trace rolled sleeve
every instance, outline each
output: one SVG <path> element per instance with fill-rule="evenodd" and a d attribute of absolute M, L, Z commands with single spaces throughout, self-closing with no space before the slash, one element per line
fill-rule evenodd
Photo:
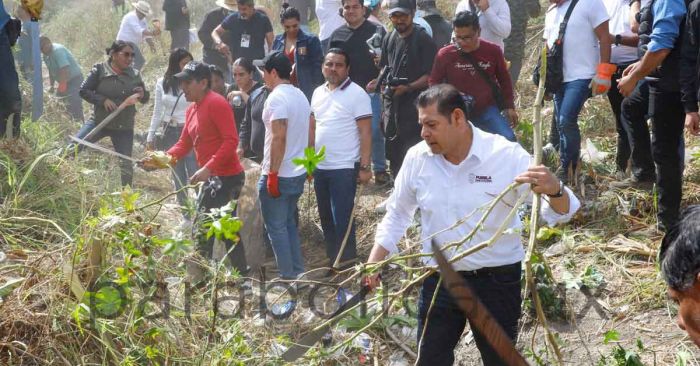
<path fill-rule="evenodd" d="M 387 212 L 377 228 L 375 236 L 375 243 L 380 245 L 389 252 L 389 255 L 393 255 L 399 252 L 398 244 L 413 220 L 414 214 L 417 208 L 417 202 L 415 190 L 411 187 L 410 182 L 412 174 L 412 162 L 414 159 L 412 151 L 409 151 L 395 182 L 394 191 L 387 201 Z"/>
<path fill-rule="evenodd" d="M 676 40 L 679 36 L 680 28 L 680 24 L 686 12 L 685 3 L 681 0 L 668 0 L 666 1 L 655 1 L 653 7 L 654 17 L 654 21 L 648 46 L 648 51 L 657 52 L 663 49 L 672 49 Z"/>

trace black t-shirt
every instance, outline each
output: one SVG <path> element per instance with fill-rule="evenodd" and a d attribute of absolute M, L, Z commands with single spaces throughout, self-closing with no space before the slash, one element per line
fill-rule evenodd
<path fill-rule="evenodd" d="M 264 50 L 265 38 L 266 34 L 273 31 L 270 21 L 266 15 L 260 11 L 256 11 L 250 19 L 242 20 L 238 12 L 231 13 L 221 24 L 222 28 L 230 33 L 230 40 L 227 44 L 231 51 L 234 60 L 241 57 L 245 57 L 252 60 L 261 59 L 265 56 Z"/>
<path fill-rule="evenodd" d="M 245 112 L 245 117 L 243 121 L 239 133 L 241 147 L 248 149 L 245 156 L 250 158 L 259 163 L 263 160 L 264 149 L 265 127 L 262 116 L 265 102 L 270 92 L 266 87 L 263 86 L 251 91 L 250 97 L 246 105 Z"/>
<path fill-rule="evenodd" d="M 412 82 L 424 75 L 429 75 L 432 69 L 434 59 L 437 52 L 437 48 L 433 40 L 423 28 L 414 24 L 414 29 L 408 37 L 402 38 L 395 30 L 385 37 L 383 41 L 380 68 L 390 64 L 391 69 L 390 78 L 407 78 L 408 82 Z M 405 139 L 410 139 L 420 135 L 420 129 L 415 101 L 417 97 L 424 89 L 420 89 L 398 96 L 383 95 L 384 110 L 388 112 L 384 114 L 385 132 L 389 139 L 397 135 Z"/>
<path fill-rule="evenodd" d="M 368 83 L 370 81 L 378 76 L 379 70 L 375 64 L 373 59 L 373 55 L 370 51 L 369 47 L 366 42 L 370 38 L 378 31 L 383 35 L 386 33 L 382 26 L 375 24 L 367 20 L 356 29 L 350 28 L 347 24 L 340 27 L 334 31 L 330 37 L 330 48 L 337 47 L 341 48 L 347 52 L 350 59 L 351 65 L 349 75 L 350 79 L 364 89 Z"/>
<path fill-rule="evenodd" d="M 227 10 L 223 8 L 216 8 L 207 13 L 199 29 L 198 34 L 199 38 L 202 43 L 203 57 L 203 61 L 208 64 L 213 64 L 220 68 L 224 72 L 228 71 L 227 60 L 225 56 L 216 49 L 211 36 L 212 31 L 221 24 L 226 17 Z M 221 36 L 222 41 L 228 45 L 230 42 L 230 35 L 228 32 L 224 32 Z"/>
<path fill-rule="evenodd" d="M 452 28 L 451 24 L 440 15 L 438 14 L 433 14 L 422 17 L 430 26 L 432 30 L 433 38 L 438 49 L 450 44 L 451 40 Z"/>
<path fill-rule="evenodd" d="M 182 14 L 182 7 L 187 7 L 186 0 L 164 0 L 162 9 L 165 13 L 165 29 L 170 31 L 184 29 L 189 29 L 190 21 L 189 14 Z"/>

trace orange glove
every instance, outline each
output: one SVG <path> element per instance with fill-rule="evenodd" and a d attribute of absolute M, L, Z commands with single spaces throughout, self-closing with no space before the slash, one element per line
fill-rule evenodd
<path fill-rule="evenodd" d="M 267 189 L 268 193 L 271 197 L 276 198 L 280 197 L 281 194 L 279 190 L 279 183 L 278 172 L 276 172 L 270 171 L 268 175 L 267 185 Z"/>
<path fill-rule="evenodd" d="M 58 83 L 57 93 L 60 94 L 64 94 L 67 92 L 67 88 L 68 86 L 66 81 L 62 81 Z"/>
<path fill-rule="evenodd" d="M 611 86 L 611 80 L 613 73 L 617 70 L 617 66 L 615 64 L 605 63 L 600 63 L 597 68 L 597 73 L 590 83 L 590 87 L 592 91 L 593 96 L 595 96 L 607 93 Z"/>

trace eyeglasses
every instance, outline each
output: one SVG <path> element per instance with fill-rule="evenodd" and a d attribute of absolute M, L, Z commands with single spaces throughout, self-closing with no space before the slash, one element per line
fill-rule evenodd
<path fill-rule="evenodd" d="M 120 52 L 122 55 L 128 58 L 132 58 L 135 57 L 135 53 L 133 52 Z"/>

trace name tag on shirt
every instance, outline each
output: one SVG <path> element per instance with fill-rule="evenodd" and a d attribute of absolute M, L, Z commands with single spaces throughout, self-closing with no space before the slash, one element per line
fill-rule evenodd
<path fill-rule="evenodd" d="M 241 40 L 240 47 L 243 48 L 249 48 L 250 46 L 250 42 L 251 38 L 250 34 L 247 34 L 245 33 L 241 35 Z"/>

